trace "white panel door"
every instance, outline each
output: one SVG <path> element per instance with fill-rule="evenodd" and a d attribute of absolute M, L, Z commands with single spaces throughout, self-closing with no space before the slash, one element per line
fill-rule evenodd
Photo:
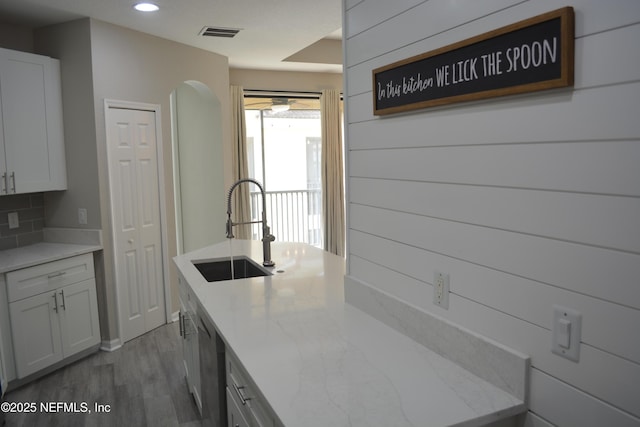
<path fill-rule="evenodd" d="M 60 298 L 62 310 L 59 310 L 63 351 L 65 357 L 76 353 L 99 343 L 100 341 L 100 336 L 95 279 L 91 279 L 70 285 L 58 290 L 58 294 Z"/>
<path fill-rule="evenodd" d="M 55 291 L 45 293 L 17 301 L 9 304 L 9 308 L 12 327 L 14 350 L 18 378 L 23 378 L 63 359 L 63 354 L 61 342 L 61 332 L 58 317 L 58 313 L 61 307 Z"/>
<path fill-rule="evenodd" d="M 130 109 L 109 108 L 107 114 L 107 139 L 109 158 L 109 165 L 116 274 L 122 336 L 123 342 L 132 339 L 165 323 L 164 279 L 163 274 L 159 182 L 157 159 L 155 112 Z"/>

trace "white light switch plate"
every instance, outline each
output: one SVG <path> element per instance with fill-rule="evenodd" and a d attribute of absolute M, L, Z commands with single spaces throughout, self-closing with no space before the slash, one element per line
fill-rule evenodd
<path fill-rule="evenodd" d="M 87 209 L 83 208 L 79 208 L 78 211 L 78 223 L 81 225 L 86 225 L 87 223 Z"/>
<path fill-rule="evenodd" d="M 577 362 L 579 357 L 581 334 L 581 313 L 572 309 L 556 305 L 553 305 L 553 315 L 552 334 L 553 338 L 552 347 L 552 352 L 566 358 Z"/>

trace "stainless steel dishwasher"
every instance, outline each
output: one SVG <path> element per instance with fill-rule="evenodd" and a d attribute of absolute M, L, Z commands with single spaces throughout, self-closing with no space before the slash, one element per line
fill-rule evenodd
<path fill-rule="evenodd" d="M 224 343 L 209 320 L 202 307 L 198 305 L 198 331 L 200 366 L 202 413 L 202 427 L 227 427 L 226 388 L 225 349 Z"/>

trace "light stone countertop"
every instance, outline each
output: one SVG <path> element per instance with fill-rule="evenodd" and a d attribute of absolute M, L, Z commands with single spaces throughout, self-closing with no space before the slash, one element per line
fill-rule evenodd
<path fill-rule="evenodd" d="M 0 274 L 40 264 L 74 256 L 97 251 L 102 249 L 102 246 L 93 244 L 82 244 L 60 243 L 41 242 L 30 245 L 14 249 L 9 249 L 0 251 Z"/>
<path fill-rule="evenodd" d="M 526 407 L 523 401 L 481 379 L 354 307 L 344 302 L 344 259 L 304 244 L 274 242 L 271 255 L 276 264 L 273 276 L 207 283 L 192 264 L 192 260 L 207 260 L 228 257 L 231 249 L 228 241 L 173 258 L 175 263 L 227 345 L 232 349 L 281 421 L 287 427 L 309 427 L 478 426 L 504 419 L 525 411 Z M 233 240 L 231 244 L 234 256 L 245 255 L 260 263 L 262 259 L 261 242 Z"/>

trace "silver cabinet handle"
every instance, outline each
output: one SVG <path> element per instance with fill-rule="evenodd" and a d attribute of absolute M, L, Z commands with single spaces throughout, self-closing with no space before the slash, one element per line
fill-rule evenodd
<path fill-rule="evenodd" d="M 54 300 L 54 309 L 53 307 L 54 312 L 58 313 L 58 309 L 56 293 L 54 291 L 54 295 L 53 293 L 52 297 Z"/>
<path fill-rule="evenodd" d="M 2 174 L 2 178 L 3 184 L 2 192 L 6 194 L 8 193 L 8 185 L 7 178 L 7 174 L 6 172 Z"/>
<path fill-rule="evenodd" d="M 12 182 L 12 191 L 15 195 L 16 191 L 16 187 L 15 172 L 12 172 L 10 176 L 11 176 Z"/>
<path fill-rule="evenodd" d="M 182 337 L 184 337 L 183 330 L 183 316 L 181 312 L 179 312 L 179 335 Z"/>
<path fill-rule="evenodd" d="M 60 293 L 62 300 L 61 308 L 62 307 L 66 312 L 66 304 L 64 295 L 64 291 L 62 290 L 61 289 Z"/>
<path fill-rule="evenodd" d="M 245 397 L 242 392 L 242 391 L 245 387 L 246 386 L 242 386 L 238 387 L 234 382 L 233 385 L 233 386 L 237 394 L 241 401 L 242 405 L 246 405 L 247 401 L 251 400 L 251 398 L 249 397 Z"/>

